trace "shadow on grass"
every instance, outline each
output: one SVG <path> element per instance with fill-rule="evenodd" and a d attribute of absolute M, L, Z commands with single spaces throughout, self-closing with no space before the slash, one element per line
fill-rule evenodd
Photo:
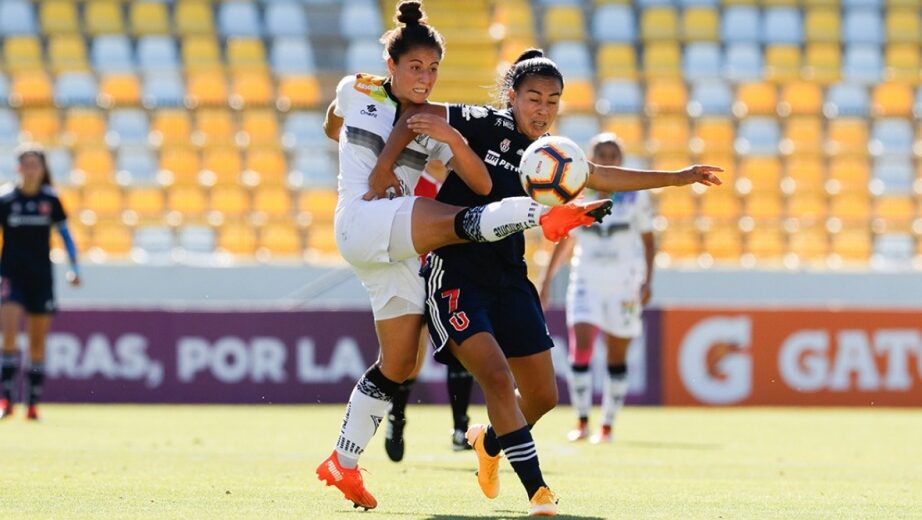
<path fill-rule="evenodd" d="M 723 448 L 724 445 L 713 443 L 669 442 L 644 441 L 618 440 L 617 444 L 629 447 L 659 449 L 697 450 L 717 450 Z"/>

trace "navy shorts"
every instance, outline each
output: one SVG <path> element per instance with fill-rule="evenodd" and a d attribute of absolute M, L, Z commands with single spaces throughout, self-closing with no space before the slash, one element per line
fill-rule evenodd
<path fill-rule="evenodd" d="M 436 349 L 435 359 L 443 363 L 449 363 L 453 357 L 447 347 L 449 338 L 463 348 L 464 341 L 477 333 L 485 332 L 493 335 L 507 358 L 528 356 L 548 350 L 553 347 L 537 291 L 532 283 L 524 276 L 517 276 L 493 286 L 476 283 L 466 276 L 445 269 L 441 258 L 432 254 L 422 272 L 427 286 L 426 315 L 428 327 Z"/>
<path fill-rule="evenodd" d="M 17 303 L 23 306 L 27 314 L 54 314 L 57 308 L 53 292 L 53 283 L 51 279 L 44 277 L 25 276 L 17 277 L 4 277 L 0 278 L 0 303 Z"/>

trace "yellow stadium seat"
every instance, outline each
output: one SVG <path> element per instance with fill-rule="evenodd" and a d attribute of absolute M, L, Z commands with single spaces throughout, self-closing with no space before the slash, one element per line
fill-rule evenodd
<path fill-rule="evenodd" d="M 207 206 L 205 196 L 201 188 L 191 185 L 175 185 L 169 188 L 167 199 L 167 206 L 171 211 L 175 211 L 187 218 L 195 218 L 203 214 L 206 210 Z"/>
<path fill-rule="evenodd" d="M 823 120 L 815 116 L 797 116 L 788 120 L 784 126 L 784 134 L 780 146 L 782 153 L 787 154 L 817 154 L 821 152 L 823 148 Z"/>
<path fill-rule="evenodd" d="M 830 180 L 836 181 L 839 185 L 841 190 L 848 192 L 851 191 L 857 191 L 866 192 L 868 188 L 868 184 L 870 177 L 870 170 L 867 159 L 863 157 L 844 156 L 833 158 L 830 164 L 828 175 Z"/>
<path fill-rule="evenodd" d="M 77 3 L 70 0 L 46 0 L 40 3 L 39 12 L 40 25 L 43 33 L 49 36 L 75 33 L 79 32 L 79 24 L 77 14 Z"/>
<path fill-rule="evenodd" d="M 302 252 L 302 246 L 300 232 L 292 223 L 285 221 L 269 223 L 260 230 L 260 242 L 261 246 L 273 254 L 281 256 L 299 256 Z"/>
<path fill-rule="evenodd" d="M 725 262 L 733 262 L 738 261 L 743 252 L 742 239 L 739 229 L 734 225 L 721 225 L 711 229 L 703 235 L 704 241 L 704 251 L 712 256 L 715 260 Z"/>
<path fill-rule="evenodd" d="M 629 154 L 635 154 L 642 153 L 645 149 L 645 135 L 642 122 L 640 118 L 636 116 L 615 116 L 605 119 L 605 131 L 614 133 L 620 138 L 625 148 L 625 152 Z"/>
<path fill-rule="evenodd" d="M 772 226 L 760 227 L 758 226 L 746 236 L 746 252 L 753 255 L 758 261 L 771 261 L 780 259 L 783 255 L 785 248 L 785 241 L 784 236 L 781 231 L 777 226 Z"/>
<path fill-rule="evenodd" d="M 783 198 L 777 193 L 755 191 L 746 197 L 746 214 L 759 222 L 772 221 L 777 221 L 781 219 L 783 215 Z"/>
<path fill-rule="evenodd" d="M 688 99 L 685 85 L 683 81 L 679 80 L 657 80 L 648 82 L 646 94 L 646 111 L 648 115 L 654 115 L 664 113 L 685 113 Z"/>
<path fill-rule="evenodd" d="M 840 79 L 841 73 L 841 50 L 838 43 L 815 43 L 806 45 L 804 66 L 802 75 L 804 79 L 817 82 L 824 85 L 836 82 Z"/>
<path fill-rule="evenodd" d="M 85 183 L 89 185 L 108 184 L 112 182 L 115 167 L 112 155 L 107 147 L 103 146 L 89 146 L 75 150 L 74 159 L 74 168 L 83 178 Z"/>
<path fill-rule="evenodd" d="M 192 129 L 190 114 L 187 110 L 181 109 L 164 109 L 153 112 L 151 127 L 151 139 L 157 146 L 188 145 L 190 141 Z"/>
<path fill-rule="evenodd" d="M 841 22 L 838 8 L 818 7 L 812 7 L 807 9 L 804 19 L 804 26 L 805 38 L 807 43 L 834 43 L 838 44 L 840 40 L 840 30 Z"/>
<path fill-rule="evenodd" d="M 279 127 L 277 114 L 274 110 L 268 109 L 256 109 L 243 111 L 241 118 L 241 130 L 246 136 L 250 145 L 279 145 Z"/>
<path fill-rule="evenodd" d="M 41 42 L 36 36 L 9 36 L 4 39 L 4 60 L 7 70 L 14 73 L 40 71 L 43 70 L 43 66 Z"/>
<path fill-rule="evenodd" d="M 78 219 L 68 219 L 68 227 L 78 252 L 82 254 L 90 246 L 91 242 L 89 233 L 85 227 L 80 223 Z M 52 249 L 63 254 L 65 251 L 65 247 L 58 233 L 52 233 Z"/>
<path fill-rule="evenodd" d="M 741 201 L 739 196 L 731 190 L 721 190 L 709 190 L 702 195 L 700 199 L 700 214 L 701 216 L 710 218 L 717 222 L 735 222 L 739 219 L 741 212 Z"/>
<path fill-rule="evenodd" d="M 267 67 L 266 55 L 262 40 L 255 38 L 230 38 L 227 43 L 227 63 L 232 72 L 251 71 L 265 71 Z"/>
<path fill-rule="evenodd" d="M 338 247 L 336 243 L 334 230 L 332 224 L 321 225 L 312 225 L 308 231 L 307 248 L 316 253 L 327 255 L 339 255 Z"/>
<path fill-rule="evenodd" d="M 187 97 L 193 106 L 222 106 L 227 104 L 228 100 L 228 90 L 227 83 L 222 73 L 218 72 L 198 72 L 189 74 L 187 85 Z"/>
<path fill-rule="evenodd" d="M 547 9 L 544 15 L 543 22 L 544 29 L 543 34 L 548 42 L 554 42 L 564 40 L 575 40 L 582 41 L 586 39 L 585 24 L 582 9 L 576 6 L 552 6 Z"/>
<path fill-rule="evenodd" d="M 251 107 L 255 106 L 262 107 L 269 106 L 274 99 L 274 94 L 271 81 L 267 73 L 263 72 L 252 72 L 248 73 L 239 73 L 234 76 L 233 85 L 233 90 L 229 101 L 231 106 L 238 109 L 245 107 Z"/>
<path fill-rule="evenodd" d="M 698 232 L 691 226 L 670 226 L 659 235 L 659 249 L 670 257 L 675 260 L 690 260 L 695 258 L 700 252 L 701 247 Z"/>
<path fill-rule="evenodd" d="M 88 0 L 85 5 L 84 10 L 84 28 L 90 35 L 95 36 L 103 34 L 121 34 L 125 32 L 121 3 L 108 0 Z"/>
<path fill-rule="evenodd" d="M 858 224 L 866 224 L 870 217 L 870 199 L 867 191 L 856 191 L 854 192 L 847 192 L 832 196 L 830 199 L 830 210 L 831 216 L 840 218 L 846 227 Z"/>
<path fill-rule="evenodd" d="M 854 118 L 842 118 L 840 119 L 831 119 L 828 124 L 828 151 L 832 154 L 841 154 L 867 156 L 868 151 L 868 143 L 869 137 L 867 123 L 864 119 Z"/>
<path fill-rule="evenodd" d="M 76 214 L 82 207 L 82 199 L 80 190 L 76 187 L 57 185 L 55 190 L 66 212 L 70 215 Z M 78 219 L 69 217 L 69 222 L 77 221 Z M 63 172 L 55 172 L 56 175 L 60 176 Z"/>
<path fill-rule="evenodd" d="M 114 74 L 103 77 L 100 83 L 100 105 L 107 107 L 122 107 L 139 106 L 141 98 L 141 87 L 137 76 L 130 74 Z"/>
<path fill-rule="evenodd" d="M 686 187 L 666 188 L 657 195 L 657 213 L 671 221 L 691 221 L 696 215 L 696 199 L 691 189 Z"/>
<path fill-rule="evenodd" d="M 106 222 L 100 222 L 93 226 L 93 246 L 104 251 L 109 254 L 118 256 L 127 254 L 131 250 L 132 244 L 132 237 L 129 228 L 116 221 L 108 221 Z"/>
<path fill-rule="evenodd" d="M 827 199 L 825 193 L 818 191 L 798 191 L 789 197 L 787 213 L 789 217 L 796 218 L 802 221 L 811 222 L 820 222 L 828 218 Z"/>
<path fill-rule="evenodd" d="M 159 219 L 164 214 L 165 208 L 164 192 L 161 188 L 149 187 L 134 187 L 128 190 L 125 199 L 125 207 L 130 210 L 134 211 L 142 219 Z"/>
<path fill-rule="evenodd" d="M 100 111 L 92 109 L 75 108 L 67 111 L 64 117 L 64 132 L 61 137 L 62 142 L 70 146 L 101 145 L 105 143 L 107 124 L 104 114 Z"/>
<path fill-rule="evenodd" d="M 922 78 L 919 71 L 922 70 L 922 62 L 920 62 L 920 51 L 918 45 L 910 44 L 892 44 L 886 46 L 885 55 L 885 75 L 887 79 L 894 81 L 904 81 L 915 85 L 919 83 Z"/>
<path fill-rule="evenodd" d="M 811 82 L 799 81 L 795 81 L 782 85 L 780 101 L 778 107 L 779 113 L 784 116 L 793 115 L 818 115 L 821 113 L 823 104 L 823 94 L 822 90 L 818 84 Z"/>
<path fill-rule="evenodd" d="M 215 147 L 206 149 L 203 155 L 203 169 L 212 172 L 216 175 L 214 181 L 218 184 L 238 184 L 243 170 L 240 154 L 236 148 L 228 146 L 229 147 Z"/>
<path fill-rule="evenodd" d="M 292 202 L 291 197 L 288 191 L 285 187 L 277 186 L 265 186 L 257 189 L 254 194 L 253 205 L 253 210 L 265 215 L 270 218 L 292 218 Z"/>
<path fill-rule="evenodd" d="M 248 151 L 247 156 L 245 170 L 254 172 L 259 175 L 260 185 L 264 186 L 271 185 L 284 185 L 288 171 L 284 154 L 276 148 L 257 148 L 251 147 Z"/>
<path fill-rule="evenodd" d="M 832 252 L 841 256 L 844 260 L 854 262 L 864 262 L 868 260 L 871 252 L 871 232 L 865 228 L 852 229 L 846 228 L 839 232 L 831 236 L 832 248 Z"/>
<path fill-rule="evenodd" d="M 735 138 L 735 130 L 733 122 L 729 119 L 716 117 L 705 117 L 696 120 L 694 138 L 692 146 L 698 151 L 705 153 L 721 153 L 732 152 Z"/>
<path fill-rule="evenodd" d="M 312 76 L 288 76 L 279 78 L 277 100 L 277 107 L 282 110 L 287 110 L 291 108 L 311 108 L 317 106 L 321 99 L 320 88 L 316 77 Z"/>
<path fill-rule="evenodd" d="M 534 38 L 534 21 L 531 8 L 527 3 L 511 2 L 497 2 L 494 11 L 493 23 L 503 26 L 505 29 L 505 36 L 514 38 L 523 37 Z"/>
<path fill-rule="evenodd" d="M 681 60 L 679 47 L 677 44 L 668 42 L 655 42 L 646 44 L 644 55 L 644 72 L 648 78 L 676 78 L 680 77 L 680 66 Z"/>
<path fill-rule="evenodd" d="M 797 80 L 800 76 L 801 66 L 801 58 L 799 46 L 791 45 L 772 45 L 767 47 L 765 54 L 765 78 L 771 81 L 784 82 Z"/>
<path fill-rule="evenodd" d="M 786 175 L 795 181 L 797 191 L 823 191 L 826 180 L 826 168 L 824 159 L 819 156 L 793 156 L 786 161 L 785 169 Z"/>
<path fill-rule="evenodd" d="M 688 151 L 690 136 L 690 132 L 688 122 L 685 116 L 670 115 L 651 118 L 647 147 L 650 152 L 655 154 L 660 153 L 684 153 Z"/>
<path fill-rule="evenodd" d="M 310 215 L 312 222 L 332 223 L 337 202 L 338 196 L 336 190 L 306 190 L 299 193 L 298 198 L 298 212 L 302 215 Z"/>
<path fill-rule="evenodd" d="M 59 114 L 57 109 L 49 108 L 35 108 L 20 111 L 20 128 L 22 141 L 35 141 L 46 145 L 54 143 L 57 139 L 60 131 L 60 127 Z"/>
<path fill-rule="evenodd" d="M 177 34 L 184 36 L 194 34 L 215 34 L 212 6 L 209 1 L 195 0 L 177 0 L 174 15 L 174 24 Z"/>
<path fill-rule="evenodd" d="M 123 209 L 122 195 L 120 190 L 117 186 L 110 184 L 102 184 L 98 185 L 88 186 L 84 189 L 84 208 L 93 211 L 98 218 L 114 218 L 119 217 Z"/>
<path fill-rule="evenodd" d="M 753 157 L 746 157 L 740 160 L 739 167 L 739 175 L 747 179 L 751 182 L 752 192 L 763 192 L 778 193 L 780 190 L 780 186 L 782 171 L 780 160 L 776 157 L 764 157 L 757 156 Z"/>
<path fill-rule="evenodd" d="M 654 155 L 651 162 L 652 169 L 661 171 L 668 170 L 676 170 L 686 168 L 691 162 L 689 156 L 683 153 L 676 152 L 674 153 L 664 153 Z"/>
<path fill-rule="evenodd" d="M 595 90 L 592 82 L 588 80 L 578 79 L 573 79 L 567 81 L 563 94 L 561 104 L 561 111 L 566 111 L 567 113 L 582 112 L 594 112 L 596 99 Z"/>
<path fill-rule="evenodd" d="M 196 143 L 204 146 L 225 145 L 233 143 L 236 132 L 236 127 L 231 112 L 224 108 L 203 108 L 197 111 L 195 133 L 193 139 Z"/>
<path fill-rule="evenodd" d="M 734 113 L 738 117 L 742 117 L 748 115 L 776 115 L 778 103 L 777 89 L 774 84 L 766 82 L 756 82 L 754 83 L 746 83 L 739 85 L 733 109 Z"/>
<path fill-rule="evenodd" d="M 602 43 L 599 47 L 596 63 L 597 67 L 597 73 L 600 79 L 635 79 L 639 76 L 637 72 L 636 51 L 632 45 L 623 44 Z"/>
<path fill-rule="evenodd" d="M 676 9 L 672 7 L 650 7 L 641 11 L 641 38 L 645 41 L 667 41 L 671 42 L 677 40 L 679 36 L 678 32 L 678 17 Z"/>
<path fill-rule="evenodd" d="M 225 184 L 216 186 L 211 189 L 210 200 L 210 210 L 219 212 L 227 218 L 234 219 L 242 219 L 250 210 L 250 200 L 249 195 L 244 188 L 237 184 Z"/>
<path fill-rule="evenodd" d="M 534 48 L 538 46 L 537 38 L 529 37 L 518 36 L 520 37 L 507 38 L 500 43 L 499 60 L 507 64 L 512 63 L 521 55 L 524 49 Z"/>
<path fill-rule="evenodd" d="M 915 207 L 915 202 L 911 196 L 888 195 L 877 197 L 874 202 L 874 216 L 885 221 L 888 229 L 892 231 L 897 229 L 908 230 L 916 214 Z"/>
<path fill-rule="evenodd" d="M 218 244 L 219 248 L 229 253 L 237 255 L 251 255 L 255 252 L 257 241 L 256 232 L 254 228 L 251 224 L 242 222 L 227 223 L 220 228 L 218 235 Z"/>
<path fill-rule="evenodd" d="M 898 7 L 891 8 L 887 10 L 885 25 L 886 27 L 886 41 L 890 43 L 908 43 L 918 45 L 922 40 L 922 23 L 920 19 L 919 5 L 917 4 L 913 7 L 906 8 Z"/>
<path fill-rule="evenodd" d="M 188 139 L 185 145 L 181 144 L 165 147 L 161 150 L 160 161 L 160 169 L 171 174 L 173 178 L 171 184 L 182 185 L 196 185 L 198 182 L 198 176 L 202 169 L 202 163 L 199 154 L 193 149 L 188 147 Z"/>
<path fill-rule="evenodd" d="M 133 33 L 138 36 L 157 34 L 169 34 L 170 30 L 170 24 L 166 5 L 161 2 L 133 2 L 129 4 L 130 10 L 130 18 Z"/>
<path fill-rule="evenodd" d="M 802 261 L 814 262 L 824 260 L 828 254 L 829 250 L 829 241 L 827 233 L 825 229 L 817 225 L 802 228 L 789 236 L 789 251 L 797 255 Z"/>
<path fill-rule="evenodd" d="M 874 115 L 878 117 L 911 117 L 913 105 L 913 93 L 911 87 L 904 83 L 888 82 L 876 85 L 873 90 L 872 99 L 872 110 Z"/>
<path fill-rule="evenodd" d="M 81 36 L 74 34 L 54 34 L 49 36 L 48 45 L 49 62 L 51 71 L 55 73 L 79 71 L 89 71 L 89 66 L 87 59 L 87 52 L 84 40 Z"/>
<path fill-rule="evenodd" d="M 181 54 L 183 63 L 187 71 L 193 72 L 210 71 L 221 71 L 223 67 L 220 50 L 215 36 L 211 35 L 191 35 L 183 38 Z"/>
<path fill-rule="evenodd" d="M 690 7 L 684 10 L 682 21 L 682 33 L 685 41 L 717 41 L 719 38 L 719 14 L 717 10 L 711 7 Z"/>

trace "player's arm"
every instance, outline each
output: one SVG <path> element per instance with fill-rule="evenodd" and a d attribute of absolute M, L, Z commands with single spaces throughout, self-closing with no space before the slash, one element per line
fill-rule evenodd
<path fill-rule="evenodd" d="M 641 234 L 644 250 L 644 255 L 646 266 L 646 278 L 641 288 L 641 304 L 646 305 L 649 301 L 652 295 L 652 280 L 654 269 L 654 261 L 656 250 L 654 234 L 651 232 L 646 232 Z"/>
<path fill-rule="evenodd" d="M 331 139 L 338 142 L 341 129 L 344 119 L 336 114 L 337 108 L 337 103 L 335 99 L 329 104 L 323 124 L 323 129 L 326 135 Z"/>
<path fill-rule="evenodd" d="M 550 302 L 551 292 L 551 287 L 554 277 L 561 266 L 571 258 L 575 246 L 576 240 L 572 237 L 568 237 L 555 244 L 548 265 L 543 274 L 540 291 L 540 299 L 543 307 L 546 308 Z"/>
<path fill-rule="evenodd" d="M 610 192 L 617 192 L 634 191 L 671 186 L 682 186 L 695 183 L 699 183 L 709 186 L 723 184 L 716 173 L 723 172 L 722 168 L 708 165 L 694 165 L 681 170 L 669 171 L 638 170 L 620 167 L 599 165 L 589 162 L 590 175 L 586 186 L 597 191 Z"/>
<path fill-rule="evenodd" d="M 77 248 L 69 229 L 66 220 L 61 220 L 56 226 L 58 232 L 65 246 L 68 256 L 70 266 L 70 270 L 67 275 L 68 280 L 73 286 L 80 286 L 80 274 L 77 255 Z"/>

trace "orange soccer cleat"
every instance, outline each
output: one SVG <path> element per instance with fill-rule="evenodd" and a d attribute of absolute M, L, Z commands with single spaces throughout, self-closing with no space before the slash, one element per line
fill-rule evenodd
<path fill-rule="evenodd" d="M 612 429 L 610 425 L 603 425 L 597 433 L 591 436 L 590 441 L 593 444 L 598 444 L 611 443 L 613 439 L 612 434 Z"/>
<path fill-rule="evenodd" d="M 612 201 L 607 199 L 587 202 L 579 201 L 572 201 L 563 205 L 553 207 L 539 219 L 544 235 L 549 241 L 556 242 L 567 237 L 570 231 L 579 226 L 587 226 L 600 221 L 607 215 L 611 213 Z"/>
<path fill-rule="evenodd" d="M 27 413 L 27 417 L 26 415 L 27 420 L 37 421 L 40 420 L 37 407 L 37 406 L 33 404 L 28 406 Z"/>
<path fill-rule="evenodd" d="M 528 516 L 557 516 L 557 504 L 558 500 L 555 494 L 549 488 L 542 486 L 532 497 L 530 500 Z"/>
<path fill-rule="evenodd" d="M 0 419 L 8 418 L 13 415 L 14 410 L 12 401 L 7 399 L 0 399 Z"/>
<path fill-rule="evenodd" d="M 588 427 L 588 422 L 581 420 L 575 428 L 568 432 L 567 439 L 572 442 L 580 441 L 589 438 Z"/>
<path fill-rule="evenodd" d="M 356 508 L 361 507 L 366 510 L 373 509 L 377 506 L 377 501 L 364 486 L 359 467 L 348 469 L 341 467 L 339 461 L 335 451 L 317 467 L 316 472 L 319 480 L 325 482 L 327 486 L 334 486 L 342 492 L 346 500 L 351 501 Z"/>
<path fill-rule="evenodd" d="M 468 430 L 466 436 L 468 442 L 473 448 L 478 458 L 478 470 L 477 472 L 478 482 L 482 491 L 487 498 L 494 499 L 498 496 L 500 487 L 499 482 L 499 463 L 501 455 L 492 456 L 488 454 L 484 446 L 484 439 L 487 427 L 481 424 L 474 424 Z"/>

